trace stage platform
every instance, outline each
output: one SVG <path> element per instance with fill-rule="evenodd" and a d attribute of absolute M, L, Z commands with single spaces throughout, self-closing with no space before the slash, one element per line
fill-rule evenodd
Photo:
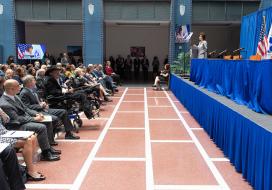
<path fill-rule="evenodd" d="M 253 111 L 243 105 L 239 105 L 232 100 L 225 97 L 209 91 L 196 85 L 187 79 L 183 79 L 175 75 L 171 75 L 170 87 L 172 91 L 179 100 L 190 112 L 199 123 L 203 127 L 210 137 L 230 160 L 235 167 L 237 171 L 242 173 L 243 177 L 257 190 L 266 189 L 272 189 L 272 116 L 270 115 L 260 114 Z"/>

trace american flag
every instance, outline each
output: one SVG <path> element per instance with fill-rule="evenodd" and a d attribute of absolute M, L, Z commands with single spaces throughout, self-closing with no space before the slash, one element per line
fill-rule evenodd
<path fill-rule="evenodd" d="M 18 53 L 18 57 L 21 59 L 25 58 L 24 57 L 24 53 L 26 49 L 29 45 L 27 44 L 18 44 L 18 49 L 17 47 Z"/>
<path fill-rule="evenodd" d="M 258 45 L 257 50 L 257 54 L 261 56 L 262 58 L 266 57 L 268 49 L 268 39 L 265 33 L 266 31 L 266 26 L 265 17 L 263 17 L 263 19 L 261 27 L 260 36 Z"/>

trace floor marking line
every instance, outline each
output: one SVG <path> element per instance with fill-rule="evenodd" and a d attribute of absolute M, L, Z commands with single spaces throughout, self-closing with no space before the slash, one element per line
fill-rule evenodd
<path fill-rule="evenodd" d="M 191 140 L 151 140 L 152 143 L 195 143 Z"/>
<path fill-rule="evenodd" d="M 145 130 L 145 128 L 127 128 L 123 127 L 125 128 L 117 127 L 112 127 L 108 129 L 111 130 Z"/>
<path fill-rule="evenodd" d="M 196 136 L 191 129 L 188 124 L 183 117 L 174 103 L 168 94 L 164 91 L 164 92 L 169 100 L 174 109 L 176 113 L 180 119 L 183 125 L 193 141 L 207 165 L 211 171 L 215 178 L 218 183 L 224 190 L 230 190 L 226 182 L 218 170 L 215 165 L 210 159 L 207 153 L 199 141 Z"/>
<path fill-rule="evenodd" d="M 154 188 L 154 179 L 153 168 L 152 157 L 151 140 L 150 134 L 149 121 L 148 108 L 147 95 L 146 88 L 144 88 L 144 96 L 145 104 L 144 102 L 145 116 L 145 146 L 146 164 L 146 190 L 153 190 Z"/>
<path fill-rule="evenodd" d="M 92 142 L 92 143 L 97 141 L 98 140 L 90 139 L 82 139 L 74 140 L 62 139 L 58 139 L 55 141 L 60 142 L 68 142 L 66 143 L 70 142 L 81 143 Z"/>
<path fill-rule="evenodd" d="M 210 157 L 211 161 L 216 162 L 229 162 L 231 161 L 227 158 L 211 158 Z"/>
<path fill-rule="evenodd" d="M 158 105 L 159 103 L 157 98 L 154 98 L 155 104 Z"/>
<path fill-rule="evenodd" d="M 144 111 L 116 111 L 119 113 L 144 113 Z"/>
<path fill-rule="evenodd" d="M 79 190 L 86 176 L 94 158 L 98 151 L 98 150 L 100 147 L 113 120 L 123 100 L 128 89 L 129 88 L 126 88 L 122 95 L 122 96 L 119 101 L 111 115 L 99 137 L 97 141 L 91 151 L 84 163 L 71 188 L 71 190 Z"/>
<path fill-rule="evenodd" d="M 168 118 L 163 119 L 165 118 L 160 119 L 162 118 L 149 118 L 149 120 L 153 120 L 164 121 L 173 121 L 171 120 L 176 121 L 180 121 L 180 119 L 172 118 L 166 119 Z"/>
<path fill-rule="evenodd" d="M 98 117 L 94 119 L 91 119 L 91 120 L 86 117 L 80 117 L 80 119 L 88 120 L 92 121 L 99 120 L 106 120 L 110 118 L 107 117 Z"/>
<path fill-rule="evenodd" d="M 144 158 L 138 158 L 122 157 L 98 157 L 94 158 L 94 161 L 146 161 L 146 159 Z"/>
<path fill-rule="evenodd" d="M 160 105 L 151 105 L 147 107 L 152 108 L 156 107 L 154 108 L 158 107 L 158 108 L 162 107 L 163 108 L 171 107 L 173 106 Z M 157 103 L 156 102 L 156 104 L 157 104 Z"/>
<path fill-rule="evenodd" d="M 198 130 L 205 130 L 202 128 L 191 128 L 191 130 L 197 131 Z"/>
<path fill-rule="evenodd" d="M 29 189 L 52 189 L 54 190 L 59 189 L 70 189 L 72 186 L 72 184 L 25 184 L 26 188 Z"/>
<path fill-rule="evenodd" d="M 148 97 L 149 99 L 152 98 L 165 99 L 168 97 Z"/>
<path fill-rule="evenodd" d="M 130 93 L 132 94 L 127 93 L 126 96 L 128 95 L 129 96 L 136 96 L 140 95 L 143 96 L 145 94 L 140 93 L 142 94 L 136 94 Z"/>
<path fill-rule="evenodd" d="M 125 100 L 122 102 L 143 102 L 145 101 L 139 100 Z"/>
<path fill-rule="evenodd" d="M 154 189 L 157 190 L 222 190 L 222 188 L 218 185 L 155 185 Z"/>

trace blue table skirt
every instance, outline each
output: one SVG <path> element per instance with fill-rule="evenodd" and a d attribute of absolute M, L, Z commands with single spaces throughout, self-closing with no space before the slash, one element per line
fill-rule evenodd
<path fill-rule="evenodd" d="M 183 81 L 178 77 L 174 75 L 171 75 L 170 88 L 175 95 L 184 106 L 185 106 L 218 146 L 230 160 L 235 167 L 237 171 L 242 173 L 243 177 L 257 190 L 272 190 L 272 133 L 264 129 L 243 116 L 224 105 Z"/>
<path fill-rule="evenodd" d="M 242 104 L 247 106 L 251 109 L 257 112 L 272 114 L 272 60 L 257 61 L 241 60 L 234 61 L 230 60 L 219 60 L 197 59 L 193 59 L 191 62 L 191 70 L 190 79 L 198 85 L 202 87 L 206 88 L 211 91 L 225 96 L 233 100 L 239 104 Z"/>

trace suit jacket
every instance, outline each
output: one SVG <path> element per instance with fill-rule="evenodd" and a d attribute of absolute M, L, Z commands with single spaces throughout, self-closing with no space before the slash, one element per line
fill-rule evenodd
<path fill-rule="evenodd" d="M 26 88 L 23 88 L 21 92 L 20 93 L 20 97 L 22 101 L 28 108 L 38 111 L 43 111 L 43 109 L 40 105 L 38 99 L 36 98 L 39 98 L 35 96 L 30 89 Z"/>
<path fill-rule="evenodd" d="M 47 78 L 46 76 L 45 87 L 45 92 L 44 90 L 45 97 L 48 97 L 50 95 L 57 97 L 64 95 L 62 93 L 62 89 L 60 85 L 58 84 L 57 80 L 50 76 L 48 76 Z"/>
<path fill-rule="evenodd" d="M 21 125 L 25 124 L 29 122 L 33 122 L 35 121 L 33 117 L 35 117 L 38 112 L 34 110 L 29 109 L 27 106 L 25 106 L 18 96 L 16 96 L 14 97 L 18 100 L 16 102 L 14 101 L 9 97 L 5 95 L 3 95 L 0 99 L 0 106 L 3 110 L 10 118 L 10 122 L 15 122 Z"/>
<path fill-rule="evenodd" d="M 203 59 L 203 58 L 207 58 L 207 52 L 208 46 L 207 41 L 201 41 L 203 42 L 199 42 L 198 49 L 198 58 Z"/>

